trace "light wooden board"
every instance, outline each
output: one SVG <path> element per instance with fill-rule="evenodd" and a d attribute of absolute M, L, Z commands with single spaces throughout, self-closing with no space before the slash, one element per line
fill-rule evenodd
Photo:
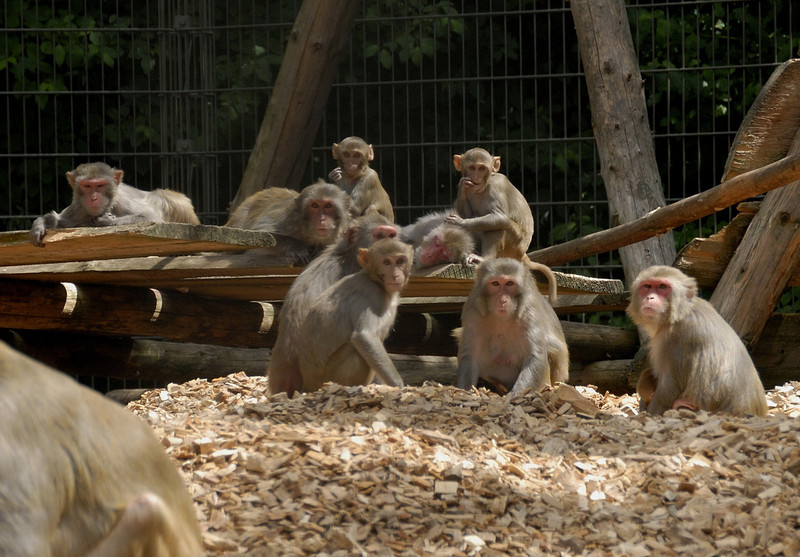
<path fill-rule="evenodd" d="M 16 231 L 0 233 L 0 266 L 98 260 L 158 255 L 162 256 L 213 251 L 218 252 L 275 246 L 275 238 L 267 232 L 244 230 L 233 228 L 208 225 L 195 225 L 176 223 L 147 223 L 109 227 L 80 228 L 48 230 L 41 248 L 30 243 L 27 231 Z"/>

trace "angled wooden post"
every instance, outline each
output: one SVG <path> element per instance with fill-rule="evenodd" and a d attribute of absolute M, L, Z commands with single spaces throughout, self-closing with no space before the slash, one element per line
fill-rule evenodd
<path fill-rule="evenodd" d="M 277 186 L 298 189 L 323 112 L 336 73 L 341 55 L 349 40 L 359 2 L 355 0 L 343 0 L 339 2 L 327 2 L 323 0 L 304 0 L 295 21 L 269 103 L 238 191 L 230 207 L 231 211 L 250 195 L 266 187 Z"/>

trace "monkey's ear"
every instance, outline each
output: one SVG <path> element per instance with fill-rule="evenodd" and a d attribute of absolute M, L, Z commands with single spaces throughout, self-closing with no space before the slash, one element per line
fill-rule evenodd
<path fill-rule="evenodd" d="M 351 225 L 344 233 L 344 237 L 347 243 L 351 245 L 357 243 L 360 235 L 359 228 L 355 225 Z"/>
<path fill-rule="evenodd" d="M 500 156 L 494 156 L 492 162 L 492 171 L 495 173 L 499 172 L 501 164 L 501 160 Z"/>
<path fill-rule="evenodd" d="M 69 171 L 66 172 L 66 177 L 70 185 L 74 188 L 75 184 L 75 176 L 73 172 Z"/>
<path fill-rule="evenodd" d="M 368 161 L 373 161 L 374 159 L 374 154 L 372 144 L 369 144 L 368 147 L 368 152 L 367 157 Z"/>
<path fill-rule="evenodd" d="M 456 170 L 460 172 L 462 169 L 462 155 L 456 153 L 453 157 L 453 163 Z"/>
<path fill-rule="evenodd" d="M 122 182 L 122 178 L 124 173 L 122 170 L 115 169 L 114 172 L 114 180 L 117 185 L 118 185 Z"/>
<path fill-rule="evenodd" d="M 366 248 L 359 248 L 358 253 L 358 259 L 359 265 L 363 268 L 367 268 L 369 261 L 369 250 Z"/>
<path fill-rule="evenodd" d="M 338 144 L 334 142 L 332 146 L 332 155 L 334 159 L 338 161 L 339 144 L 338 146 Z"/>

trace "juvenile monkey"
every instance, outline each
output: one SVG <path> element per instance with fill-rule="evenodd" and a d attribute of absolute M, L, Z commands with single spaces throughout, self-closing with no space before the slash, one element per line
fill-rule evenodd
<path fill-rule="evenodd" d="M 438 212 L 426 215 L 420 218 L 414 223 L 401 229 L 401 239 L 413 245 L 415 249 L 414 254 L 413 268 L 417 270 L 445 263 L 460 263 L 464 265 L 476 265 L 482 261 L 481 257 L 475 253 L 475 237 L 462 227 L 446 223 L 447 212 Z"/>
<path fill-rule="evenodd" d="M 326 246 L 337 241 L 349 224 L 349 211 L 350 198 L 340 188 L 320 180 L 299 192 L 286 188 L 273 187 L 262 190 L 250 196 L 234 210 L 225 226 L 255 230 L 262 230 L 283 237 L 275 251 L 282 252 L 303 264 L 309 260 L 320 246 Z"/>
<path fill-rule="evenodd" d="M 411 246 L 393 238 L 378 240 L 368 248 L 359 249 L 358 260 L 363 269 L 340 280 L 324 292 L 310 310 L 302 326 L 302 345 L 298 348 L 304 391 L 314 391 L 328 380 L 344 385 L 370 384 L 376 374 L 385 385 L 402 387 L 403 381 L 382 344 L 394 323 L 401 290 L 408 281 L 412 254 Z"/>
<path fill-rule="evenodd" d="M 374 158 L 374 152 L 371 144 L 367 144 L 361 137 L 351 136 L 342 140 L 340 144 L 332 143 L 332 156 L 340 165 L 329 173 L 329 179 L 350 195 L 352 199 L 350 210 L 351 216 L 356 217 L 373 213 L 377 213 L 386 217 L 390 222 L 394 221 L 393 208 L 388 194 L 383 187 L 376 171 L 368 166 Z"/>
<path fill-rule="evenodd" d="M 120 405 L 0 343 L 0 516 L 0 555 L 11 557 L 57 555 L 63 557 L 198 557 L 203 554 L 194 505 L 181 477 L 148 426 Z"/>
<path fill-rule="evenodd" d="M 512 397 L 528 389 L 541 390 L 544 386 L 567 381 L 569 373 L 569 352 L 560 322 L 553 309 L 539 292 L 531 273 L 520 261 L 511 258 L 485 259 L 476 270 L 473 289 L 463 307 L 461 316 L 462 328 L 459 340 L 457 387 L 468 390 L 476 384 L 479 377 L 497 380 L 509 389 L 508 395 Z"/>
<path fill-rule="evenodd" d="M 73 192 L 73 200 L 69 206 L 59 213 L 53 211 L 35 219 L 29 235 L 32 244 L 43 247 L 43 240 L 47 229 L 78 227 L 107 226 L 131 224 L 143 222 L 172 222 L 194 224 L 200 224 L 190 199 L 182 193 L 166 189 L 158 189 L 151 191 L 144 191 L 130 186 L 122 182 L 123 172 L 101 162 L 82 164 L 65 174 Z"/>
<path fill-rule="evenodd" d="M 556 302 L 557 291 L 555 278 L 549 268 L 530 260 L 526 252 L 533 235 L 534 221 L 530 207 L 523 195 L 504 175 L 499 173 L 500 158 L 481 148 L 473 148 L 462 154 L 454 154 L 454 167 L 462 174 L 454 207 L 455 213 L 446 217 L 445 222 L 463 227 L 480 239 L 480 252 L 483 257 L 510 257 L 523 262 L 528 268 L 542 272 L 549 281 L 549 298 L 552 305 Z"/>
<path fill-rule="evenodd" d="M 381 239 L 398 237 L 398 228 L 381 215 L 376 213 L 355 219 L 343 236 L 334 244 L 329 246 L 304 269 L 293 282 L 285 297 L 278 316 L 278 331 L 276 340 L 272 350 L 267 374 L 269 378 L 268 385 L 272 393 L 285 392 L 290 396 L 296 391 L 302 391 L 302 376 L 300 372 L 298 347 L 303 343 L 301 327 L 309 311 L 325 290 L 342 278 L 360 270 L 358 259 L 358 250 L 369 246 Z"/>
<path fill-rule="evenodd" d="M 631 300 L 626 312 L 649 338 L 648 357 L 651 368 L 641 374 L 637 387 L 641 405 L 648 413 L 661 414 L 668 409 L 683 407 L 699 410 L 726 412 L 737 415 L 751 414 L 765 416 L 767 408 L 763 386 L 746 348 L 736 333 L 708 302 L 697 295 L 697 281 L 674 268 L 665 266 L 653 266 L 641 271 L 631 286 Z"/>

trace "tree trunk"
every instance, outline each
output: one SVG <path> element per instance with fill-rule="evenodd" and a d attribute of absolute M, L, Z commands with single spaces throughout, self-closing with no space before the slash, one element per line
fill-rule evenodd
<path fill-rule="evenodd" d="M 268 106 L 238 192 L 230 207 L 231 212 L 246 198 L 266 187 L 277 186 L 298 189 L 341 56 L 349 40 L 359 2 L 355 0 L 343 0 L 339 2 L 326 2 L 322 0 L 304 0 L 296 18 Z"/>
<path fill-rule="evenodd" d="M 632 222 L 651 211 L 666 204 L 656 162 L 642 83 L 623 0 L 571 0 L 570 5 L 574 20 L 590 99 L 594 130 L 600 158 L 602 175 L 612 211 L 612 224 Z M 641 270 L 655 264 L 671 264 L 676 254 L 674 241 L 670 233 L 619 249 L 628 283 Z"/>

